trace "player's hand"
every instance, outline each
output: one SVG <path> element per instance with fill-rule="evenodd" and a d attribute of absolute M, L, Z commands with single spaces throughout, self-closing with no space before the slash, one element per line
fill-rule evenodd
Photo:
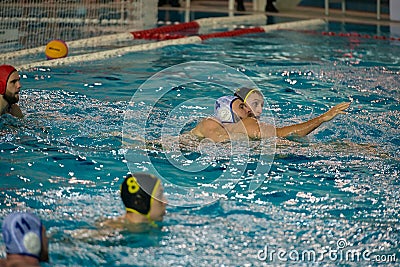
<path fill-rule="evenodd" d="M 331 108 L 330 110 L 323 114 L 323 117 L 324 121 L 329 121 L 335 117 L 339 114 L 346 114 L 348 113 L 343 110 L 345 110 L 350 106 L 351 102 L 343 102 Z"/>

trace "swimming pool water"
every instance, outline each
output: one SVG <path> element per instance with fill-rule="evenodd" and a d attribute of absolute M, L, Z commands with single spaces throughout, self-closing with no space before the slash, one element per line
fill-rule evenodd
<path fill-rule="evenodd" d="M 391 266 L 399 265 L 399 199 L 399 133 L 400 43 L 384 40 L 322 35 L 326 28 L 316 32 L 282 31 L 232 38 L 212 39 L 200 44 L 168 47 L 156 50 L 133 53 L 116 58 L 67 66 L 21 71 L 23 88 L 20 103 L 27 117 L 20 121 L 6 115 L 0 118 L 0 175 L 1 179 L 0 212 L 2 218 L 13 210 L 33 210 L 43 219 L 50 236 L 50 266 L 236 266 L 291 265 L 356 266 L 375 265 L 379 259 Z M 332 106 L 344 101 L 353 101 L 348 114 L 340 116 L 322 126 L 305 138 L 277 141 L 273 164 L 265 180 L 255 192 L 250 193 L 246 190 L 249 177 L 258 164 L 259 145 L 253 144 L 247 172 L 223 198 L 207 205 L 190 208 L 171 205 L 160 229 L 152 229 L 143 233 L 113 233 L 101 239 L 76 238 L 70 232 L 79 229 L 95 229 L 95 221 L 124 213 L 119 196 L 119 186 L 128 169 L 124 153 L 122 134 L 125 113 L 133 95 L 143 82 L 156 73 L 174 65 L 191 61 L 212 61 L 230 66 L 250 77 L 263 92 L 278 126 L 301 122 L 321 114 Z M 229 91 L 217 86 L 210 89 L 209 84 L 199 83 L 195 90 L 174 91 L 164 97 L 153 111 L 154 119 L 160 118 L 147 132 L 149 137 L 156 136 L 167 113 L 184 99 L 207 97 L 216 98 Z M 160 169 L 170 170 L 179 179 L 182 172 L 173 168 L 160 148 L 152 147 L 146 149 L 153 164 Z M 194 121 L 198 117 L 210 115 L 210 109 L 189 108 L 182 110 L 172 121 Z M 210 159 L 212 164 L 203 175 L 207 178 L 231 171 L 223 157 Z M 296 255 L 312 251 L 319 253 L 325 252 L 323 261 L 299 259 Z M 346 259 L 343 255 L 349 251 L 372 252 L 368 257 Z M 351 25 L 348 31 L 374 32 Z M 332 30 L 342 29 L 343 25 L 332 24 L 325 26 Z M 271 252 L 279 250 L 287 253 L 281 258 Z M 136 170 L 142 170 L 147 164 L 139 161 Z M 210 104 L 205 101 L 196 104 L 206 107 Z M 169 192 L 171 198 L 178 198 L 175 192 Z M 190 151 L 186 151 L 188 156 L 197 157 Z M 331 257 L 327 252 L 336 251 Z M 138 108 L 137 117 L 142 114 Z"/>

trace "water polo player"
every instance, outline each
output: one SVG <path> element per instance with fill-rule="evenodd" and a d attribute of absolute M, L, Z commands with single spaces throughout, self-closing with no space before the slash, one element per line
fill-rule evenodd
<path fill-rule="evenodd" d="M 250 138 L 255 139 L 277 137 L 299 136 L 304 137 L 317 128 L 322 124 L 331 120 L 339 114 L 346 114 L 345 110 L 350 106 L 351 102 L 343 102 L 333 107 L 326 112 L 319 116 L 304 122 L 292 125 L 280 127 L 276 127 L 257 120 L 254 116 L 253 112 L 239 97 L 233 96 L 225 96 L 217 99 L 215 109 L 215 117 L 203 119 L 195 128 L 191 130 L 192 134 L 200 138 L 208 138 L 216 142 L 221 142 L 226 141 L 232 138 L 236 139 L 237 137 L 241 138 L 244 133 Z M 241 92 L 245 92 L 241 97 L 249 99 L 250 94 L 259 95 L 247 89 Z M 224 108 L 224 111 L 217 111 Z M 262 107 L 259 112 L 262 113 Z"/>
<path fill-rule="evenodd" d="M 7 113 L 19 118 L 24 117 L 20 108 L 17 104 L 19 101 L 19 95 L 21 87 L 20 79 L 18 71 L 12 66 L 8 65 L 1 65 L 0 68 L 0 116 Z"/>
<path fill-rule="evenodd" d="M 230 129 L 234 125 L 239 121 L 248 117 L 252 115 L 250 108 L 247 107 L 241 99 L 235 96 L 224 96 L 217 99 L 215 103 L 214 110 L 214 116 L 201 120 L 196 127 L 191 130 L 190 133 L 200 138 L 208 138 L 216 142 L 221 142 L 226 141 L 230 139 L 230 135 L 234 134 L 234 130 Z"/>
<path fill-rule="evenodd" d="M 262 93 L 257 89 L 255 88 L 251 88 L 244 87 L 237 89 L 234 95 L 240 98 L 252 111 L 252 112 L 257 119 L 259 119 L 262 113 L 263 108 L 264 104 L 264 97 Z"/>
<path fill-rule="evenodd" d="M 160 179 L 152 175 L 144 173 L 135 173 L 127 176 L 121 185 L 120 190 L 120 195 L 126 211 L 125 215 L 116 218 L 110 219 L 104 222 L 100 223 L 100 227 L 109 227 L 123 229 L 131 229 L 131 224 L 137 224 L 148 223 L 154 226 L 157 221 L 162 221 L 166 211 L 166 200 L 163 193 L 163 187 Z"/>
<path fill-rule="evenodd" d="M 121 198 L 125 206 L 127 214 L 126 216 L 130 222 L 145 222 L 162 221 L 166 211 L 166 201 L 163 192 L 163 188 L 161 182 L 161 180 L 153 175 L 142 173 L 135 173 L 126 177 L 121 186 Z"/>

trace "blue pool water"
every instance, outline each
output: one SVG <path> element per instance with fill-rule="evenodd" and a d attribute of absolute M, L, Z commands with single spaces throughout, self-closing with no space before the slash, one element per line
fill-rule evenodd
<path fill-rule="evenodd" d="M 20 104 L 27 117 L 22 122 L 6 115 L 0 118 L 1 141 L 0 146 L 0 218 L 14 210 L 32 210 L 42 217 L 50 237 L 50 266 L 295 266 L 317 265 L 330 266 L 352 266 L 379 265 L 379 260 L 392 267 L 399 264 L 399 209 L 400 133 L 399 129 L 400 43 L 396 41 L 322 35 L 325 30 L 343 30 L 374 34 L 374 28 L 331 24 L 317 32 L 281 31 L 233 38 L 211 39 L 201 44 L 168 47 L 156 50 L 128 54 L 121 57 L 61 67 L 43 68 L 21 72 L 23 87 Z M 167 157 L 169 152 L 153 145 L 142 149 L 151 162 L 126 162 L 123 133 L 126 111 L 136 91 L 145 81 L 158 72 L 179 64 L 194 61 L 217 62 L 231 67 L 248 76 L 263 91 L 270 110 L 265 109 L 265 120 L 270 121 L 269 114 L 273 115 L 275 125 L 281 126 L 304 121 L 323 113 L 333 105 L 346 101 L 352 101 L 348 114 L 340 116 L 322 126 L 305 138 L 277 141 L 271 168 L 261 184 L 253 193 L 247 190 L 249 177 L 256 172 L 262 152 L 258 143 L 250 143 L 249 165 L 232 189 L 217 201 L 190 208 L 179 206 L 179 192 L 165 190 L 172 202 L 161 227 L 142 233 L 113 233 L 103 238 L 78 238 L 70 233 L 77 230 L 94 229 L 97 221 L 124 213 L 119 196 L 119 186 L 126 172 L 146 169 L 152 164 L 166 176 L 166 183 L 182 182 L 191 175 L 173 167 Z M 173 90 L 157 102 L 146 125 L 146 138 L 157 140 L 165 118 L 171 110 L 175 112 L 169 122 L 183 123 L 182 130 L 189 128 L 201 117 L 211 115 L 209 100 L 199 101 L 179 110 L 173 109 L 191 98 L 213 99 L 230 92 L 225 87 L 200 81 Z M 186 147 L 182 150 L 193 160 L 209 166 L 197 176 L 211 180 L 222 173 L 227 177 L 236 175 L 224 156 L 199 157 Z M 140 118 L 144 109 L 133 106 L 133 114 Z M 243 155 L 232 154 L 234 163 L 241 163 Z M 316 253 L 314 258 L 305 258 L 312 253 Z M 133 134 L 141 131 L 133 129 Z"/>

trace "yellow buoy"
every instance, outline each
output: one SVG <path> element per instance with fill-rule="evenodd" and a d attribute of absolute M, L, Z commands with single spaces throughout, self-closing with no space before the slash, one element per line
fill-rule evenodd
<path fill-rule="evenodd" d="M 66 43 L 64 41 L 60 40 L 53 40 L 49 42 L 46 47 L 45 52 L 47 59 L 54 59 L 66 57 L 68 54 L 68 47 Z"/>

